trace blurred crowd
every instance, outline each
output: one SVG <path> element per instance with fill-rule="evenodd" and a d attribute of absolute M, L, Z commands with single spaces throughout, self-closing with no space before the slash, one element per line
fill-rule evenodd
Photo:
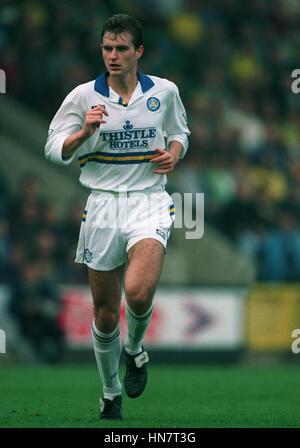
<path fill-rule="evenodd" d="M 18 279 L 26 279 L 30 284 L 44 282 L 87 283 L 87 274 L 85 269 L 81 269 L 81 265 L 73 263 L 82 214 L 82 204 L 70 204 L 69 209 L 63 218 L 59 217 L 55 204 L 46 201 L 40 192 L 40 183 L 33 175 L 28 174 L 21 182 L 17 196 L 12 195 L 7 188 L 2 174 L 1 176 L 0 187 L 1 191 L 0 196 L 0 283 L 7 283 L 16 284 Z"/>
<path fill-rule="evenodd" d="M 59 361 L 63 355 L 64 343 L 64 337 L 60 321 L 61 306 L 59 284 L 63 283 L 68 284 L 88 284 L 87 271 L 83 265 L 73 263 L 82 213 L 82 204 L 70 204 L 69 210 L 63 219 L 59 218 L 55 205 L 46 201 L 40 193 L 40 183 L 33 175 L 29 174 L 23 179 L 19 187 L 19 192 L 16 196 L 11 194 L 5 181 L 5 173 L 1 173 L 0 180 L 0 285 L 4 284 L 9 287 L 10 293 L 8 312 L 13 318 L 18 327 L 8 334 L 14 334 L 15 339 L 20 338 L 13 346 L 20 347 L 22 352 L 28 359 L 40 362 L 46 362 Z"/>
<path fill-rule="evenodd" d="M 95 78 L 104 70 L 99 47 L 99 41 L 102 25 L 109 16 L 117 12 L 129 13 L 138 17 L 143 24 L 145 32 L 144 40 L 145 52 L 141 61 L 140 70 L 146 73 L 168 78 L 177 84 L 187 111 L 191 133 L 189 151 L 185 159 L 169 177 L 169 191 L 205 192 L 205 220 L 231 239 L 255 265 L 257 281 L 297 281 L 300 277 L 300 97 L 291 91 L 292 70 L 300 67 L 300 2 L 296 0 L 254 0 L 247 2 L 236 0 L 122 0 L 6 1 L 1 2 L 0 19 L 0 67 L 5 70 L 10 93 L 50 121 L 66 94 L 77 85 Z M 19 197 L 10 202 L 8 219 L 4 220 L 2 211 L 0 253 L 1 269 L 12 270 L 22 263 L 22 257 L 31 257 L 34 262 L 21 273 L 29 282 L 39 274 L 42 265 L 47 267 L 49 273 L 67 281 L 86 282 L 85 272 L 70 263 L 66 263 L 75 244 L 70 238 L 77 238 L 78 228 L 70 233 L 69 226 L 74 226 L 75 205 L 70 211 L 69 222 L 58 222 L 51 204 L 39 203 L 34 183 L 27 179 Z M 36 196 L 34 202 L 29 198 L 32 194 Z"/>

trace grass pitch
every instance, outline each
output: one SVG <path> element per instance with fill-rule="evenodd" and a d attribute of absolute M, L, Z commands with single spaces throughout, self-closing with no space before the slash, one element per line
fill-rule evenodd
<path fill-rule="evenodd" d="M 0 369 L 0 428 L 6 428 L 170 428 L 277 428 L 300 427 L 299 404 L 299 367 L 295 365 L 287 365 L 267 367 L 227 366 L 211 366 L 201 365 L 149 366 L 149 383 L 144 393 L 136 399 L 130 399 L 123 393 L 123 422 L 99 422 L 98 401 L 101 391 L 101 386 L 96 365 L 38 366 L 2 365 Z M 120 379 L 124 377 L 124 366 L 120 367 Z"/>

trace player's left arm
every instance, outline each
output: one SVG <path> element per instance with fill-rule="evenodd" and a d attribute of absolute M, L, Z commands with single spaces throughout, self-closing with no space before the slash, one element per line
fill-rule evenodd
<path fill-rule="evenodd" d="M 172 141 L 170 144 L 169 151 L 162 149 L 156 148 L 157 156 L 150 160 L 151 163 L 156 162 L 159 169 L 157 170 L 152 170 L 153 173 L 164 174 L 168 172 L 173 170 L 176 164 L 178 163 L 183 147 L 181 143 L 177 141 Z"/>
<path fill-rule="evenodd" d="M 177 86 L 173 83 L 169 82 L 170 87 L 169 104 L 164 122 L 163 130 L 165 135 L 167 136 L 167 150 L 157 148 L 156 151 L 159 154 L 152 159 L 151 160 L 152 163 L 157 163 L 157 169 L 152 171 L 153 173 L 162 174 L 172 171 L 179 160 L 184 157 L 188 147 L 188 138 L 190 132 L 187 126 L 187 121 L 185 109 L 181 100 Z"/>

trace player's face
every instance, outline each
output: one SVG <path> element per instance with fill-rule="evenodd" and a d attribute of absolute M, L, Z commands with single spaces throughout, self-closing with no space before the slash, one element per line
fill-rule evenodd
<path fill-rule="evenodd" d="M 134 46 L 131 33 L 125 32 L 117 35 L 111 32 L 106 32 L 103 37 L 103 42 L 101 46 L 102 53 L 105 65 L 110 75 L 119 76 L 124 76 L 137 70 L 137 61 L 141 56 L 143 52 L 143 46 L 141 46 L 136 50 Z"/>

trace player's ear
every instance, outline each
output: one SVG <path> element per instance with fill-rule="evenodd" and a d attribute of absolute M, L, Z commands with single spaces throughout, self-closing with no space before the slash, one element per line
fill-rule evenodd
<path fill-rule="evenodd" d="M 101 41 L 100 46 L 101 52 L 103 49 L 103 45 Z"/>
<path fill-rule="evenodd" d="M 141 46 L 137 49 L 136 50 L 137 59 L 139 59 L 142 55 L 144 51 L 144 49 L 143 45 L 139 45 Z"/>

